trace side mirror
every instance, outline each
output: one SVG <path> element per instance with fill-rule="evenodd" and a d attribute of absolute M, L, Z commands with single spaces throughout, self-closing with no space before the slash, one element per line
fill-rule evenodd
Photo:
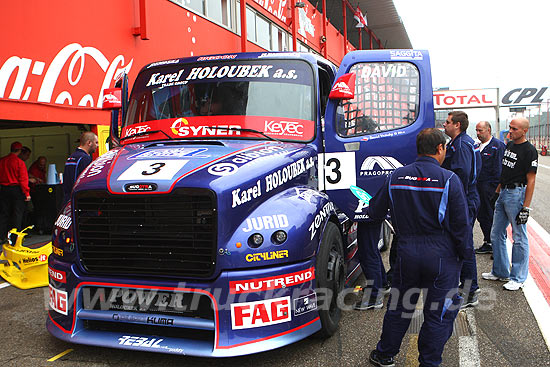
<path fill-rule="evenodd" d="M 115 88 L 109 88 L 104 90 L 103 104 L 102 107 L 105 110 L 111 110 L 111 118 L 109 144 L 111 148 L 119 145 L 121 122 L 125 121 L 126 114 L 128 107 L 128 77 L 126 73 L 123 73 L 119 75 L 115 84 Z"/>
<path fill-rule="evenodd" d="M 329 99 L 334 99 L 338 100 L 345 99 L 353 99 L 355 96 L 355 89 L 356 73 L 348 73 L 339 77 L 336 81 L 331 90 L 329 95 Z"/>
<path fill-rule="evenodd" d="M 103 97 L 102 109 L 106 110 L 117 109 L 122 108 L 122 88 L 109 88 L 104 90 Z"/>

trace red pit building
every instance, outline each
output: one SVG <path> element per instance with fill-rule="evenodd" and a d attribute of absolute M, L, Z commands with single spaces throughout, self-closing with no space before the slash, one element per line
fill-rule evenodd
<path fill-rule="evenodd" d="M 102 90 L 114 86 L 114 78 L 123 69 L 127 71 L 131 82 L 143 66 L 153 61 L 190 56 L 249 51 L 302 51 L 318 53 L 337 65 L 347 51 L 359 49 L 411 48 L 410 41 L 391 0 L 360 0 L 357 7 L 348 0 L 298 1 L 294 0 L 155 0 L 38 1 L 23 0 L 19 1 L 3 1 L 0 7 L 0 23 L 2 27 L 2 45 L 0 56 L 0 156 L 7 155 L 12 141 L 19 141 L 33 150 L 27 166 L 42 154 L 62 172 L 66 157 L 77 147 L 76 141 L 83 130 L 93 130 L 100 136 L 100 154 L 104 153 L 110 113 L 101 109 Z M 361 13 L 369 26 L 357 27 Z"/>

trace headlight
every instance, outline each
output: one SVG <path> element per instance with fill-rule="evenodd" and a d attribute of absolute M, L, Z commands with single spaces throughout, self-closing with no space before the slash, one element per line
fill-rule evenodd
<path fill-rule="evenodd" d="M 279 231 L 274 232 L 272 236 L 272 240 L 275 244 L 279 245 L 283 243 L 287 240 L 287 234 L 286 232 L 282 230 L 277 230 Z"/>
<path fill-rule="evenodd" d="M 249 247 L 253 248 L 257 248 L 261 246 L 263 243 L 264 239 L 262 235 L 258 233 L 255 233 L 249 237 L 248 242 Z"/>

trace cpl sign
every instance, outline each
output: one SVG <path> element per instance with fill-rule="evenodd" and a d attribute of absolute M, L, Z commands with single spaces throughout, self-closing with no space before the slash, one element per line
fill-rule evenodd
<path fill-rule="evenodd" d="M 516 88 L 508 90 L 500 91 L 501 100 L 498 105 L 497 89 L 456 90 L 433 91 L 434 109 L 447 109 L 466 108 L 504 106 L 539 104 L 545 100 L 550 99 L 550 92 L 548 92 L 548 87 L 542 87 L 540 88 Z"/>
<path fill-rule="evenodd" d="M 548 87 L 543 87 L 541 88 L 516 88 L 509 91 L 504 94 L 501 101 L 501 105 L 513 105 L 518 104 L 522 105 L 535 104 L 539 104 L 545 99 L 550 99 L 550 93 L 547 93 Z"/>

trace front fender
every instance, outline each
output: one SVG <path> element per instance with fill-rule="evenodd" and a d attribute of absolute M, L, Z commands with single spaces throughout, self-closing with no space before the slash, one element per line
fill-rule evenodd
<path fill-rule="evenodd" d="M 330 216 L 335 214 L 334 206 L 325 194 L 306 186 L 297 186 L 286 190 L 270 198 L 255 208 L 250 214 L 234 227 L 230 240 L 219 243 L 218 258 L 219 270 L 277 265 L 304 260 L 313 257 L 317 252 L 321 234 Z M 280 245 L 274 240 L 274 233 L 280 230 L 287 232 L 287 240 Z M 263 235 L 263 243 L 257 247 L 252 244 L 250 237 L 255 234 Z"/>

